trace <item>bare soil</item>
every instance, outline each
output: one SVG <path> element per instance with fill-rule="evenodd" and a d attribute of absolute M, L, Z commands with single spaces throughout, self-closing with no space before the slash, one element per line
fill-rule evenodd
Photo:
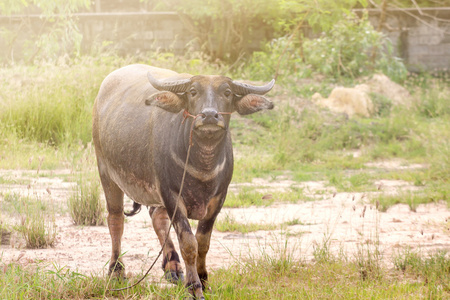
<path fill-rule="evenodd" d="M 313 197 L 320 198 L 315 201 L 292 203 L 278 203 L 265 207 L 223 209 L 219 217 L 231 216 L 239 223 L 261 223 L 280 224 L 279 229 L 271 231 L 259 231 L 246 234 L 234 232 L 213 232 L 211 246 L 207 258 L 208 270 L 231 266 L 230 264 L 256 258 L 264 255 L 275 256 L 288 255 L 292 258 L 309 261 L 314 259 L 313 252 L 326 244 L 334 255 L 342 254 L 357 258 L 363 250 L 379 250 L 386 265 L 392 265 L 392 258 L 404 248 L 420 251 L 424 254 L 443 249 L 450 250 L 450 211 L 445 203 L 420 205 L 414 212 L 406 205 L 396 205 L 384 212 L 378 211 L 370 202 L 370 197 L 378 193 L 397 193 L 403 190 L 412 190 L 418 188 L 405 181 L 384 180 L 375 183 L 379 189 L 375 192 L 357 193 L 338 193 L 323 182 L 303 182 L 304 191 Z M 68 213 L 66 203 L 76 183 L 64 181 L 71 170 L 42 171 L 46 177 L 36 177 L 36 171 L 22 171 L 0 170 L 0 176 L 8 183 L 0 184 L 0 201 L 4 201 L 5 193 L 20 193 L 26 195 L 34 195 L 55 205 L 57 233 L 57 242 L 54 247 L 46 249 L 26 249 L 24 241 L 15 233 L 3 241 L 0 250 L 0 260 L 4 265 L 12 261 L 25 265 L 43 261 L 49 268 L 62 267 L 85 274 L 105 275 L 111 249 L 110 239 L 107 226 L 87 227 L 73 225 Z M 156 236 L 151 228 L 151 220 L 145 208 L 139 214 L 126 220 L 122 246 L 124 261 L 127 267 L 127 272 L 137 274 L 145 272 L 161 249 Z M 274 192 L 290 186 L 293 182 L 286 178 L 272 180 L 257 179 L 247 184 L 234 184 L 230 188 L 235 191 L 244 185 L 264 186 L 265 190 Z M 156 281 L 162 280 L 161 259 L 149 275 Z M 407 166 L 394 162 L 386 162 L 376 166 L 386 168 L 407 168 L 424 166 Z M 0 215 L 3 224 L 13 224 L 18 221 L 2 211 Z M 296 221 L 297 225 L 288 226 L 284 224 L 288 221 Z M 132 203 L 127 201 L 128 207 Z"/>

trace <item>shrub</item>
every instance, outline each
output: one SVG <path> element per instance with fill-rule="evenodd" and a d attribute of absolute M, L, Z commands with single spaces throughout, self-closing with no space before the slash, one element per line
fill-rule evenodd
<path fill-rule="evenodd" d="M 355 78 L 375 73 L 380 71 L 395 81 L 401 81 L 405 79 L 407 74 L 406 68 L 401 60 L 393 55 L 393 48 L 387 37 L 373 28 L 366 14 L 360 19 L 353 17 L 342 18 L 329 30 L 324 32 L 317 38 L 310 39 L 306 38 L 301 41 L 291 42 L 290 37 L 284 37 L 274 40 L 266 46 L 262 52 L 255 52 L 248 67 L 249 73 L 256 73 L 257 78 L 269 78 L 278 72 L 283 77 L 292 76 L 299 78 L 311 77 L 312 74 L 317 73 L 334 78 L 347 77 Z"/>

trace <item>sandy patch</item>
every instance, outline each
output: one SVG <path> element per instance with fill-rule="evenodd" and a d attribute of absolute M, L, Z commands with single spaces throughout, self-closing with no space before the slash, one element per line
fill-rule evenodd
<path fill-rule="evenodd" d="M 259 207 L 223 209 L 219 218 L 229 215 L 235 220 L 242 223 L 262 223 L 279 224 L 279 229 L 271 231 L 259 231 L 247 234 L 214 231 L 212 235 L 211 247 L 207 257 L 208 270 L 226 267 L 239 260 L 255 258 L 264 255 L 279 255 L 286 250 L 295 259 L 312 260 L 314 249 L 327 241 L 334 254 L 345 253 L 350 257 L 357 254 L 359 249 L 377 243 L 386 264 L 392 264 L 392 257 L 403 248 L 419 249 L 425 253 L 443 249 L 450 249 L 450 238 L 449 227 L 450 211 L 445 203 L 419 205 L 414 213 L 405 205 L 397 205 L 384 212 L 378 212 L 367 198 L 382 191 L 367 193 L 330 193 L 323 182 L 306 182 L 300 184 L 310 191 L 324 191 L 323 200 L 293 204 L 277 203 L 267 207 Z M 0 256 L 2 263 L 16 261 L 25 264 L 41 261 L 80 272 L 101 274 L 106 271 L 111 249 L 109 233 L 107 226 L 91 227 L 74 226 L 71 221 L 64 206 L 73 188 L 74 183 L 65 181 L 57 176 L 66 172 L 50 174 L 46 177 L 35 177 L 30 172 L 14 171 L 0 171 L 0 175 L 8 182 L 0 185 L 0 201 L 4 201 L 4 194 L 13 192 L 37 196 L 46 201 L 53 201 L 62 205 L 62 213 L 56 215 L 57 242 L 54 248 L 33 250 L 23 248 L 23 241 L 13 235 L 7 245 L 1 245 Z M 151 221 L 146 209 L 137 215 L 126 220 L 122 246 L 127 272 L 137 273 L 145 272 L 160 250 L 156 235 L 151 228 Z M 295 183 L 285 179 L 270 182 L 256 178 L 253 183 L 272 191 L 281 191 Z M 397 181 L 376 182 L 393 192 L 411 188 L 409 182 Z M 161 260 L 150 274 L 153 279 L 158 282 L 163 274 L 160 266 Z M 288 226 L 284 223 L 295 220 L 299 225 Z M 238 190 L 242 185 L 233 185 L 231 189 Z M 12 220 L 6 219 L 2 214 L 2 221 L 7 223 Z M 175 243 L 177 238 L 172 234 Z"/>

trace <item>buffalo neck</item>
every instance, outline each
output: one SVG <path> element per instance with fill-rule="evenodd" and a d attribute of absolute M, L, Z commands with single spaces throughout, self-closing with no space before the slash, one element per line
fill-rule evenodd
<path fill-rule="evenodd" d="M 226 142 L 228 138 L 228 131 L 224 131 L 212 138 L 205 138 L 200 136 L 195 133 L 192 134 L 192 143 L 189 160 L 189 164 L 193 166 L 198 170 L 201 170 L 206 172 L 213 171 L 218 165 L 222 163 L 226 155 Z M 184 137 L 184 142 L 183 153 L 179 154 L 185 159 L 188 151 L 189 145 L 191 141 L 190 136 L 190 123 L 185 124 Z"/>

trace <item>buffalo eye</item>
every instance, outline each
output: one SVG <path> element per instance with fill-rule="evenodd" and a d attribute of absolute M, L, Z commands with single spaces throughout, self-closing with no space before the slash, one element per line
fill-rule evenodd
<path fill-rule="evenodd" d="M 231 90 L 227 89 L 224 93 L 225 96 L 228 97 L 232 94 Z"/>
<path fill-rule="evenodd" d="M 192 97 L 196 96 L 197 94 L 197 90 L 193 88 L 192 89 L 191 88 L 189 92 Z"/>

